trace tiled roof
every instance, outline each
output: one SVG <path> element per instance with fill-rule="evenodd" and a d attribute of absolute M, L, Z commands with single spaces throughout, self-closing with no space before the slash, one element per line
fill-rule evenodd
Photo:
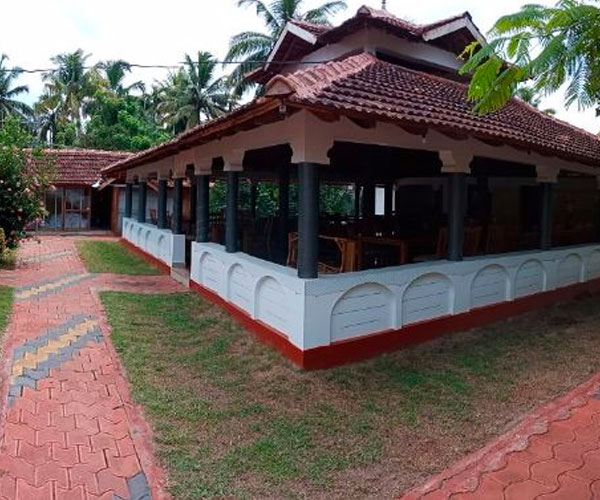
<path fill-rule="evenodd" d="M 319 24 L 314 23 L 295 19 L 291 19 L 289 22 L 307 31 L 312 34 L 317 36 L 322 34 L 330 30 L 331 26 Z"/>
<path fill-rule="evenodd" d="M 549 116 L 519 100 L 513 99 L 500 111 L 487 115 L 479 115 L 472 112 L 473 103 L 467 99 L 467 85 L 379 60 L 371 54 L 363 53 L 342 60 L 300 70 L 289 75 L 275 77 L 267 87 L 272 87 L 276 83 L 290 87 L 289 101 L 300 105 L 336 111 L 340 113 L 391 121 L 401 124 L 429 127 L 528 148 L 547 154 L 552 154 L 596 165 L 600 162 L 600 139 L 592 134 Z"/>
<path fill-rule="evenodd" d="M 381 10 L 366 6 L 363 6 L 357 10 L 357 14 L 338 26 L 322 33 L 318 38 L 319 44 L 324 44 L 336 42 L 350 33 L 354 32 L 362 26 L 373 26 L 393 32 L 395 35 L 411 39 L 420 39 L 426 32 L 438 27 L 445 25 L 462 18 L 467 18 L 471 20 L 470 14 L 467 12 L 428 24 L 418 24 L 397 17 L 385 10 Z"/>
<path fill-rule="evenodd" d="M 106 151 L 86 149 L 45 149 L 44 153 L 54 159 L 55 177 L 54 184 L 59 185 L 91 185 L 101 178 L 101 172 L 102 168 L 131 156 L 131 153 L 111 151 Z"/>

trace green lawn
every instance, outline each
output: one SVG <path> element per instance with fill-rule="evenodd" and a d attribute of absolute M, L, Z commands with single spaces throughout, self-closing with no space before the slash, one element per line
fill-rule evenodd
<path fill-rule="evenodd" d="M 152 275 L 161 274 L 158 269 L 128 249 L 118 242 L 114 241 L 83 240 L 76 243 L 79 254 L 89 272 L 94 273 L 106 273 L 132 275 Z"/>
<path fill-rule="evenodd" d="M 307 373 L 295 369 L 276 352 L 258 343 L 224 313 L 193 294 L 147 295 L 107 292 L 101 294 L 113 331 L 111 337 L 126 368 L 135 398 L 144 408 L 154 430 L 158 455 L 168 472 L 173 497 L 184 500 L 209 497 L 264 498 L 392 498 L 503 432 L 510 423 L 535 407 L 580 383 L 600 368 L 600 298 L 587 298 L 469 332 L 461 333 L 361 363 L 330 370 Z"/>
<path fill-rule="evenodd" d="M 8 319 L 11 311 L 12 305 L 13 296 L 12 289 L 6 286 L 0 286 L 0 338 L 8 323 Z"/>

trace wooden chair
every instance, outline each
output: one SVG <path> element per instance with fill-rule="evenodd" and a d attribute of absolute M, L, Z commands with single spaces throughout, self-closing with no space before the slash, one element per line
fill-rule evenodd
<path fill-rule="evenodd" d="M 340 255 L 339 265 L 333 265 L 322 262 L 318 263 L 319 274 L 335 274 L 345 272 L 351 272 L 356 270 L 357 256 L 357 246 L 356 241 L 345 238 L 329 237 L 320 237 L 327 240 L 333 241 L 339 251 Z M 296 268 L 298 259 L 298 242 L 299 238 L 297 232 L 291 232 L 288 236 L 288 255 L 286 261 L 286 266 Z"/>

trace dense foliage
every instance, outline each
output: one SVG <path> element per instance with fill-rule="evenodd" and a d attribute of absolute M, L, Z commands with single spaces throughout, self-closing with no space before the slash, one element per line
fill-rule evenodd
<path fill-rule="evenodd" d="M 32 139 L 15 118 L 8 117 L 0 129 L 0 227 L 3 231 L 6 239 L 6 244 L 10 247 L 15 247 L 24 233 L 24 229 L 27 224 L 44 215 L 44 194 L 50 187 L 52 176 L 52 168 L 51 163 L 39 149 L 27 149 Z"/>
<path fill-rule="evenodd" d="M 124 96 L 105 94 L 97 94 L 90 112 L 90 118 L 87 124 L 85 133 L 79 142 L 82 147 L 109 150 L 134 151 L 142 150 L 169 139 L 170 135 L 156 123 L 144 108 L 141 100 L 133 96 Z"/>
<path fill-rule="evenodd" d="M 468 96 L 475 101 L 475 110 L 483 113 L 492 112 L 503 107 L 524 82 L 532 82 L 531 88 L 535 93 L 550 94 L 566 85 L 565 100 L 567 106 L 576 103 L 582 108 L 598 106 L 600 98 L 600 9 L 587 0 L 560 0 L 554 7 L 532 4 L 524 5 L 520 11 L 500 18 L 491 31 L 491 40 L 484 47 L 474 42 L 464 52 L 468 59 L 460 71 L 473 74 Z"/>

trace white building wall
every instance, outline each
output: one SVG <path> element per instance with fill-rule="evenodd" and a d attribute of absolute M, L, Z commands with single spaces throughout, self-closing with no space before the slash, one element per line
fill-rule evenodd
<path fill-rule="evenodd" d="M 221 245 L 194 243 L 192 251 L 191 279 L 247 313 L 252 318 L 260 321 L 286 335 L 293 344 L 304 350 L 383 331 L 396 330 L 419 322 L 467 312 L 477 308 L 514 300 L 538 293 L 572 285 L 600 277 L 600 244 L 588 245 L 544 251 L 534 251 L 468 258 L 461 262 L 435 261 L 361 272 L 323 276 L 315 280 L 298 279 L 295 270 L 261 260 L 241 253 L 227 254 Z"/>

